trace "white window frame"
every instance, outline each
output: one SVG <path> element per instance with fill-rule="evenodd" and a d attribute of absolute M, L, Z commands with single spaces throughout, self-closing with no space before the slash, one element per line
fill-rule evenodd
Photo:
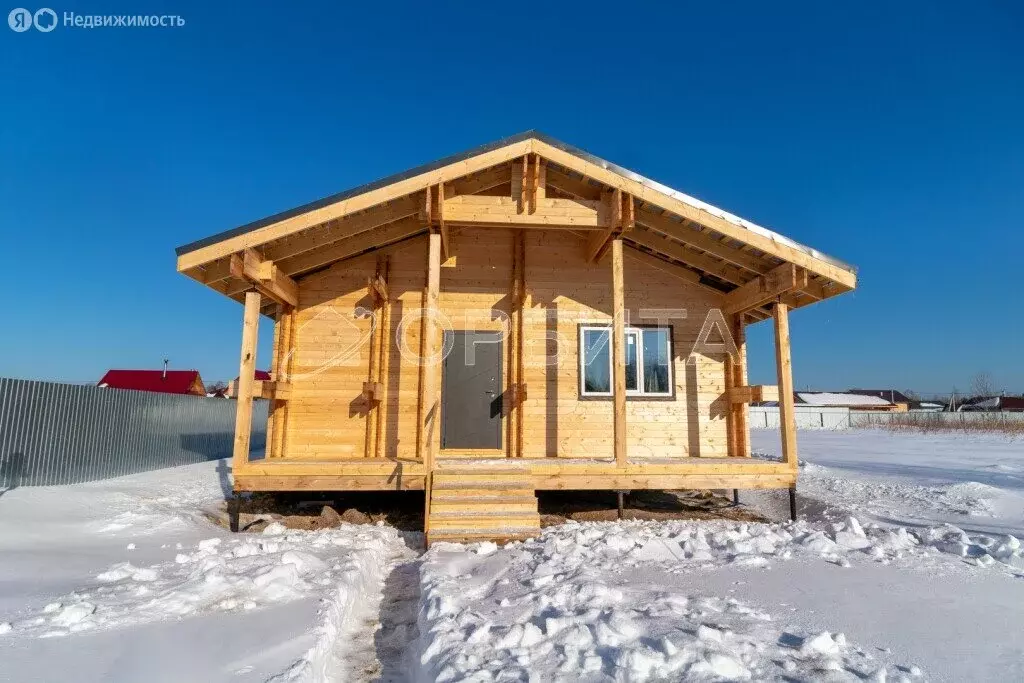
<path fill-rule="evenodd" d="M 674 367 L 672 351 L 672 328 L 655 326 L 641 327 L 625 326 L 624 336 L 634 335 L 637 363 L 637 388 L 625 391 L 627 396 L 658 398 L 671 398 L 674 394 Z M 578 388 L 580 397 L 612 397 L 614 392 L 613 351 L 611 347 L 612 326 L 608 324 L 588 324 L 578 326 L 578 363 L 579 379 Z M 666 333 L 668 346 L 668 390 L 664 392 L 648 392 L 644 390 L 644 363 L 642 333 L 646 330 L 658 330 Z M 587 331 L 608 332 L 609 347 L 608 360 L 610 391 L 606 392 L 587 391 L 585 380 L 585 339 Z"/>

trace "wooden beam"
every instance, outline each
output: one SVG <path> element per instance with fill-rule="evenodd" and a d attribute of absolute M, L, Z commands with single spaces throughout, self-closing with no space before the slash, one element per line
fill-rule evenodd
<path fill-rule="evenodd" d="M 498 186 L 512 182 L 512 164 L 505 163 L 467 177 L 457 178 L 447 183 L 447 195 L 470 194 L 475 194 L 486 191 Z"/>
<path fill-rule="evenodd" d="M 438 310 L 440 275 L 441 238 L 439 233 L 432 232 L 429 236 L 427 266 L 427 284 L 424 294 L 424 304 L 425 314 L 422 319 L 421 379 L 418 406 L 418 453 L 420 458 L 429 469 L 433 467 L 435 451 L 438 441 L 436 428 L 439 424 L 438 385 L 438 377 L 440 365 L 438 354 L 438 321 L 433 316 Z"/>
<path fill-rule="evenodd" d="M 447 223 L 451 226 L 468 227 L 530 228 L 584 230 L 605 230 L 609 223 L 608 206 L 595 201 L 571 199 L 538 199 L 534 213 L 519 212 L 518 202 L 514 198 L 482 195 L 459 195 L 447 199 L 444 209 Z"/>
<path fill-rule="evenodd" d="M 299 275 L 363 253 L 371 249 L 386 246 L 422 232 L 428 227 L 415 215 L 382 228 L 341 241 L 321 250 L 308 252 L 284 261 L 279 264 L 282 269 L 293 276 Z"/>
<path fill-rule="evenodd" d="M 729 399 L 732 404 L 747 404 L 756 402 L 773 401 L 777 401 L 779 397 L 779 391 L 778 386 L 772 385 L 734 385 L 729 392 Z"/>
<path fill-rule="evenodd" d="M 518 213 L 523 213 L 527 207 L 528 185 L 528 166 L 529 154 L 523 155 L 521 166 L 521 176 L 519 182 L 519 203 L 516 208 Z"/>
<path fill-rule="evenodd" d="M 624 219 L 625 221 L 624 199 L 620 190 L 614 190 L 605 194 L 604 198 L 608 203 L 609 207 L 610 221 L 608 227 L 600 232 L 596 232 L 590 236 L 587 242 L 585 255 L 588 262 L 598 262 L 606 252 L 613 236 L 621 233 L 625 228 Z"/>
<path fill-rule="evenodd" d="M 276 221 L 258 229 L 193 250 L 178 257 L 177 269 L 183 271 L 206 264 L 244 249 L 265 244 L 285 236 L 419 192 L 432 185 L 477 173 L 520 157 L 531 151 L 533 140 L 524 140 L 498 149 L 465 159 L 403 179 L 392 184 L 372 190 Z"/>
<path fill-rule="evenodd" d="M 751 309 L 760 307 L 786 294 L 798 291 L 807 286 L 807 271 L 790 263 L 785 263 L 739 287 L 726 295 L 722 307 L 723 313 L 728 316 L 745 312 Z"/>
<path fill-rule="evenodd" d="M 613 325 L 612 336 L 613 368 L 614 453 L 616 465 L 621 468 L 627 466 L 626 430 L 625 326 L 624 286 L 623 279 L 623 246 L 621 238 L 614 238 L 611 245 L 612 262 Z"/>
<path fill-rule="evenodd" d="M 298 284 L 288 276 L 273 262 L 263 260 L 261 256 L 251 249 L 247 249 L 240 254 L 232 254 L 230 262 L 230 270 L 233 277 L 240 279 L 252 286 L 264 296 L 280 304 L 295 307 L 298 303 Z"/>
<path fill-rule="evenodd" d="M 781 440 L 783 461 L 796 470 L 798 463 L 793 384 L 788 307 L 785 303 L 775 303 L 772 308 L 774 323 L 776 359 L 778 382 Z"/>
<path fill-rule="evenodd" d="M 604 184 L 590 184 L 587 178 L 577 179 L 555 169 L 548 168 L 547 175 L 547 184 L 564 193 L 572 195 L 577 198 L 591 200 L 600 200 L 604 191 Z"/>
<path fill-rule="evenodd" d="M 272 400 L 285 401 L 289 400 L 291 396 L 291 386 L 288 382 L 260 380 L 254 380 L 252 393 L 255 398 L 272 399 Z"/>
<path fill-rule="evenodd" d="M 447 260 L 452 254 L 449 234 L 445 219 L 444 203 L 445 201 L 445 184 L 441 182 L 438 186 L 437 219 L 439 230 L 441 236 L 442 252 L 442 260 Z"/>
<path fill-rule="evenodd" d="M 636 222 L 647 228 L 652 229 L 704 251 L 727 262 L 756 274 L 762 274 L 774 266 L 763 258 L 743 250 L 729 247 L 718 238 L 713 237 L 710 233 L 700 230 L 700 226 L 688 221 L 676 221 L 671 219 L 669 214 L 660 214 L 653 211 L 656 207 L 637 211 Z"/>
<path fill-rule="evenodd" d="M 255 370 L 261 295 L 257 292 L 246 292 L 244 305 L 236 417 L 232 464 L 235 471 L 244 467 L 249 460 L 252 423 L 252 411 L 255 376 Z"/>
<path fill-rule="evenodd" d="M 380 267 L 378 263 L 378 271 L 372 276 L 368 277 L 368 289 L 371 297 L 378 303 L 388 300 L 389 296 L 387 283 L 380 271 Z"/>
<path fill-rule="evenodd" d="M 383 205 L 329 222 L 277 240 L 264 246 L 262 250 L 263 258 L 277 263 L 310 251 L 328 249 L 340 241 L 368 232 L 411 216 L 417 216 L 422 210 L 422 195 L 409 195 Z M 224 258 L 201 267 L 204 284 L 214 286 L 230 276 L 229 264 L 230 258 Z"/>
<path fill-rule="evenodd" d="M 542 155 L 549 161 L 613 187 L 634 195 L 638 200 L 656 205 L 685 219 L 690 220 L 781 259 L 795 264 L 835 282 L 843 288 L 850 289 L 856 287 L 857 275 L 850 270 L 816 257 L 799 247 L 785 243 L 762 230 L 754 230 L 710 212 L 705 209 L 659 190 L 644 183 L 593 163 L 574 154 L 535 139 L 532 143 L 531 150 Z"/>
<path fill-rule="evenodd" d="M 530 184 L 528 196 L 528 213 L 532 214 L 536 212 L 537 207 L 538 195 L 541 180 L 540 179 L 541 158 L 537 155 L 531 155 L 534 160 L 532 171 L 530 178 Z"/>
<path fill-rule="evenodd" d="M 706 254 L 694 251 L 656 232 L 648 230 L 632 230 L 628 236 L 629 240 L 711 275 L 731 284 L 742 285 L 752 278 L 750 274 L 729 264 L 723 263 Z"/>

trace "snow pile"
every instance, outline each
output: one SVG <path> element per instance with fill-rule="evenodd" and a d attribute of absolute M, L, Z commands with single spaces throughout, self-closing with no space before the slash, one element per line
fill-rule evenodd
<path fill-rule="evenodd" d="M 675 533 L 668 538 L 654 535 L 656 525 L 582 524 L 547 530 L 540 540 L 498 549 L 484 544 L 467 548 L 437 543 L 426 556 L 422 569 L 420 681 L 527 680 L 544 671 L 544 680 L 643 681 L 678 679 L 717 681 L 842 677 L 885 679 L 900 673 L 848 642 L 844 635 L 825 632 L 791 633 L 768 614 L 733 598 L 689 594 L 678 589 L 679 581 L 664 582 L 640 571 L 620 571 L 650 559 L 683 565 L 707 557 L 774 555 L 783 547 L 799 548 L 798 535 L 779 529 L 758 533 L 737 527 L 704 535 Z"/>
<path fill-rule="evenodd" d="M 401 542 L 399 532 L 389 527 L 348 526 L 315 532 L 288 531 L 278 524 L 270 525 L 263 534 L 205 538 L 189 549 L 181 548 L 173 560 L 142 568 L 127 562 L 118 562 L 96 576 L 94 583 L 51 602 L 38 612 L 11 624 L 13 633 L 20 636 L 57 637 L 88 630 L 133 627 L 143 624 L 219 612 L 253 609 L 319 595 L 329 602 L 323 624 L 321 641 L 300 666 L 312 667 L 340 629 L 358 596 L 367 593 L 370 582 L 379 581 L 384 555 Z"/>

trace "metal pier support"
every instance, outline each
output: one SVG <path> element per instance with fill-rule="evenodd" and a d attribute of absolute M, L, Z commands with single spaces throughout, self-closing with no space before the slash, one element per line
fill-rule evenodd
<path fill-rule="evenodd" d="M 740 504 L 739 492 L 738 489 L 733 489 L 733 502 L 734 506 L 739 506 Z"/>
<path fill-rule="evenodd" d="M 239 532 L 239 520 L 241 497 L 239 491 L 234 491 L 232 498 L 228 503 L 229 527 L 232 532 Z"/>
<path fill-rule="evenodd" d="M 794 486 L 789 488 L 789 496 L 790 516 L 792 521 L 796 521 L 797 517 L 796 498 L 796 487 Z"/>

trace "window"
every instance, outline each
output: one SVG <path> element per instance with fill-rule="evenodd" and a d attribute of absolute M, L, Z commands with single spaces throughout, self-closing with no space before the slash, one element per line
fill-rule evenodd
<path fill-rule="evenodd" d="M 673 395 L 670 328 L 650 328 L 626 327 L 625 332 L 625 367 L 626 393 L 630 396 L 647 396 L 668 397 Z M 580 327 L 580 396 L 612 396 L 612 357 L 610 339 L 611 327 L 594 325 Z"/>

